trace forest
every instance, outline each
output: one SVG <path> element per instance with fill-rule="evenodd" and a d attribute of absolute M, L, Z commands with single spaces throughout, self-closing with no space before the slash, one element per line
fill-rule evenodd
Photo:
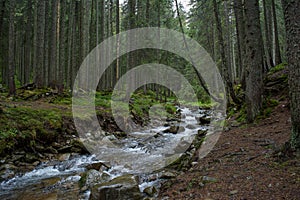
<path fill-rule="evenodd" d="M 300 27 L 300 1 L 294 0 L 50 0 L 0 0 L 0 199 L 103 199 L 107 200 L 130 199 L 299 199 L 300 175 Z M 123 97 L 114 91 L 121 84 L 135 89 L 117 106 L 113 99 Z M 150 64 L 149 71 L 138 71 L 138 67 Z M 207 144 L 213 144 L 208 153 L 204 153 Z M 103 63 L 108 63 L 110 59 L 114 60 L 105 68 L 101 69 Z M 136 69 L 137 75 L 128 75 Z M 196 53 L 199 47 L 202 55 Z M 211 129 L 218 133 L 210 134 Z M 81 70 L 86 66 L 88 71 Z M 223 129 L 217 132 L 219 126 Z"/>

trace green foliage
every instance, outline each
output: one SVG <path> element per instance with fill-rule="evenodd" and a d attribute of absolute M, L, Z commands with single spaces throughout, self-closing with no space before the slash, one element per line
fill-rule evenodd
<path fill-rule="evenodd" d="M 40 110 L 24 107 L 14 107 L 12 108 L 7 108 L 3 110 L 2 116 L 0 119 L 0 155 L 17 147 L 21 146 L 30 147 L 34 146 L 37 140 L 50 143 L 54 141 L 57 137 L 58 131 L 62 129 L 62 117 L 60 111 L 56 110 Z"/>
<path fill-rule="evenodd" d="M 237 121 L 241 123 L 245 123 L 247 120 L 247 113 L 246 108 L 247 110 L 246 105 L 247 104 L 244 104 L 239 111 L 239 114 L 237 118 Z"/>
<path fill-rule="evenodd" d="M 50 103 L 56 104 L 59 105 L 70 105 L 72 104 L 72 100 L 71 97 L 58 96 L 56 97 L 53 99 L 52 99 Z"/>
<path fill-rule="evenodd" d="M 85 186 L 87 177 L 87 172 L 84 172 L 81 176 L 81 177 L 78 184 L 79 184 L 80 189 L 81 188 Z"/>
<path fill-rule="evenodd" d="M 174 103 L 173 102 L 173 98 L 167 99 L 167 102 L 164 102 L 162 103 L 156 99 L 156 94 L 153 92 L 149 92 L 145 95 L 142 91 L 137 91 L 130 97 L 133 99 L 133 103 L 130 105 L 130 109 L 133 114 L 139 117 L 143 118 L 147 118 L 149 113 L 150 108 L 155 105 L 162 105 L 168 114 L 172 115 L 176 113 L 176 108 Z M 157 113 L 159 115 L 163 113 Z"/>
<path fill-rule="evenodd" d="M 286 65 L 288 64 L 286 63 L 282 63 L 272 68 L 269 73 L 273 74 L 274 73 L 278 72 L 285 69 Z"/>
<path fill-rule="evenodd" d="M 259 116 L 257 116 L 257 120 L 264 119 L 271 116 L 271 114 L 274 108 L 278 105 L 279 105 L 279 104 L 278 100 L 273 99 L 269 98 L 268 98 L 263 102 L 263 106 Z"/>

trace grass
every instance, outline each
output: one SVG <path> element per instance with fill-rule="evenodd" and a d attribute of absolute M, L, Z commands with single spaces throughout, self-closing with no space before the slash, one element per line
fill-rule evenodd
<path fill-rule="evenodd" d="M 48 110 L 36 109 L 25 107 L 11 107 L 3 109 L 2 115 L 0 119 L 0 156 L 18 147 L 30 147 L 35 146 L 36 140 L 46 142 L 44 143 L 49 143 L 53 142 L 57 138 L 58 134 L 63 128 L 61 111 L 55 110 Z"/>

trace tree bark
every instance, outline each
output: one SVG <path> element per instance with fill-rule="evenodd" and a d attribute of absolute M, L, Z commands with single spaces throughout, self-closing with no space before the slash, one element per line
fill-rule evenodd
<path fill-rule="evenodd" d="M 292 129 L 291 140 L 290 138 L 291 147 L 295 149 L 300 150 L 300 80 L 300 28 L 299 24 L 300 18 L 300 1 L 296 0 L 282 0 L 284 11 L 285 20 L 287 35 L 287 55 L 289 67 L 289 81 L 290 93 L 291 109 Z"/>
<path fill-rule="evenodd" d="M 216 0 L 213 0 L 214 13 L 215 15 L 216 24 L 218 32 L 218 36 L 220 47 L 220 51 L 222 63 L 221 69 L 223 78 L 225 79 L 226 87 L 227 92 L 228 92 L 232 99 L 234 103 L 239 104 L 240 104 L 240 100 L 236 97 L 233 87 L 233 84 L 229 74 L 229 69 L 228 71 L 229 66 L 227 60 L 225 50 L 225 45 L 223 37 L 223 32 L 221 22 L 219 16 L 219 14 L 217 2 Z"/>
<path fill-rule="evenodd" d="M 237 39 L 238 53 L 238 71 L 237 73 L 239 78 L 239 82 L 241 83 L 243 89 L 245 89 L 246 88 L 245 83 L 245 61 L 244 63 L 245 55 L 245 40 L 246 36 L 245 29 L 244 8 L 242 0 L 234 0 L 234 9 L 236 20 Z"/>
<path fill-rule="evenodd" d="M 120 60 L 119 56 L 120 52 L 120 39 L 118 35 L 120 32 L 120 9 L 119 0 L 116 0 L 116 32 L 117 36 L 116 47 L 117 54 L 116 67 L 116 81 L 118 81 L 120 76 Z"/>
<path fill-rule="evenodd" d="M 10 13 L 9 14 L 9 95 L 15 95 L 16 88 L 15 87 L 15 78 L 14 80 L 15 72 L 15 31 L 15 0 L 10 0 L 9 9 Z"/>
<path fill-rule="evenodd" d="M 49 73 L 48 78 L 49 79 L 48 82 L 49 86 L 54 87 L 55 87 L 56 83 L 56 75 L 57 57 L 57 17 L 58 1 L 60 0 L 54 0 L 52 1 L 51 2 L 51 31 L 50 37 L 51 35 L 49 49 L 50 47 L 49 56 L 49 64 L 48 68 Z"/>
<path fill-rule="evenodd" d="M 45 0 L 38 0 L 37 3 L 37 34 L 35 43 L 36 47 L 36 59 L 35 78 L 35 82 L 38 88 L 40 88 L 44 86 L 44 82 L 43 78 L 44 78 L 43 74 L 44 68 L 44 47 L 45 27 Z"/>
<path fill-rule="evenodd" d="M 269 7 L 267 4 L 267 0 L 263 0 L 264 19 L 264 23 L 265 43 L 265 54 L 267 65 L 267 70 L 268 70 L 275 66 L 274 65 L 272 55 L 272 44 L 271 35 L 272 29 L 271 31 L 269 23 L 270 24 L 273 22 L 271 18 L 269 18 L 271 12 Z"/>
<path fill-rule="evenodd" d="M 259 114 L 262 106 L 263 82 L 262 74 L 263 72 L 263 49 L 261 45 L 263 44 L 260 22 L 259 4 L 259 0 L 254 0 L 252 1 L 245 1 L 245 15 L 247 31 L 246 36 L 246 63 L 245 61 L 246 67 L 246 94 L 247 116 L 247 120 L 249 123 L 254 121 L 255 117 Z"/>
<path fill-rule="evenodd" d="M 278 64 L 282 63 L 281 53 L 280 51 L 279 38 L 277 17 L 275 4 L 275 0 L 270 0 L 273 2 L 271 3 L 272 7 L 273 17 L 274 27 L 275 47 L 274 45 L 275 51 L 275 65 L 280 65 Z"/>
<path fill-rule="evenodd" d="M 66 49 L 65 51 L 66 45 L 66 4 L 66 0 L 60 0 L 60 12 L 59 35 L 59 57 L 58 76 L 58 81 L 57 85 L 59 94 L 62 94 L 64 89 L 64 74 L 66 63 Z"/>

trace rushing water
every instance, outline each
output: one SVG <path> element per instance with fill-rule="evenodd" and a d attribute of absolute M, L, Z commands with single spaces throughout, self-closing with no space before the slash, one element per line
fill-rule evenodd
<path fill-rule="evenodd" d="M 149 176 L 159 176 L 156 174 L 141 174 L 146 166 L 152 166 L 158 163 L 157 168 L 165 167 L 165 162 L 161 163 L 157 161 L 168 155 L 178 155 L 187 149 L 188 146 L 192 141 L 197 130 L 207 128 L 199 125 L 196 118 L 202 115 L 203 111 L 197 111 L 193 112 L 186 108 L 181 110 L 182 122 L 171 122 L 184 127 L 184 131 L 177 134 L 164 133 L 162 132 L 170 127 L 164 126 L 160 126 L 139 132 L 132 133 L 126 138 L 120 141 L 117 149 L 108 149 L 101 154 L 101 161 L 105 162 L 113 157 L 122 164 L 113 163 L 111 168 L 106 172 L 113 178 L 127 173 L 140 175 L 140 190 L 142 191 L 147 187 L 152 185 L 159 186 L 159 179 L 153 179 L 149 180 Z M 47 162 L 41 164 L 32 171 L 15 177 L 0 184 L 0 199 L 54 199 L 89 199 L 90 191 L 83 193 L 78 196 L 80 190 L 78 183 L 82 173 L 86 171 L 86 165 L 99 162 L 99 157 L 93 155 L 88 156 L 75 156 L 66 161 Z M 136 160 L 124 166 L 124 161 Z M 181 146 L 177 144 L 187 144 Z"/>

